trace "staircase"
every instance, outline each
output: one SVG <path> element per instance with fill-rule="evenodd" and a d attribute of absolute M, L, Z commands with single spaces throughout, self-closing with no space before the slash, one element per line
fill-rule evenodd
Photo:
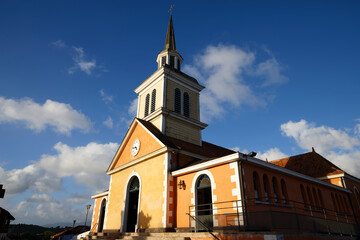
<path fill-rule="evenodd" d="M 166 232 L 164 233 L 94 233 L 90 235 L 85 238 L 87 240 L 119 240 L 123 239 L 132 240 L 188 240 L 196 238 L 203 239 L 214 239 L 209 233 L 205 232 L 199 232 L 195 233 L 191 232 Z"/>

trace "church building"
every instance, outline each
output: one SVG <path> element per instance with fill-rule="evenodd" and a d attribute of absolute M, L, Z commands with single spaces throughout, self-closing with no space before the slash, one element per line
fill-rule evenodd
<path fill-rule="evenodd" d="M 360 205 L 360 180 L 346 173 L 313 150 L 312 152 L 270 162 L 257 159 L 255 153 L 246 154 L 231 150 L 202 140 L 202 131 L 208 126 L 200 120 L 200 92 L 205 88 L 197 80 L 181 71 L 183 59 L 176 47 L 172 17 L 170 16 L 164 48 L 157 56 L 157 70 L 135 89 L 138 99 L 137 113 L 106 172 L 110 176 L 109 189 L 92 197 L 95 201 L 91 227 L 91 233 L 155 232 L 224 231 L 280 231 L 320 233 L 351 236 L 359 235 Z"/>

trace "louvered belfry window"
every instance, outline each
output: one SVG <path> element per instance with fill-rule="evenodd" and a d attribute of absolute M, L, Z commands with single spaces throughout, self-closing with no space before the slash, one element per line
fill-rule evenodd
<path fill-rule="evenodd" d="M 183 96 L 183 112 L 184 116 L 189 117 L 190 115 L 190 102 L 189 95 L 186 91 Z"/>
<path fill-rule="evenodd" d="M 174 111 L 177 113 L 181 114 L 181 94 L 180 89 L 176 88 L 175 90 L 174 103 Z"/>
<path fill-rule="evenodd" d="M 152 92 L 151 101 L 151 113 L 155 111 L 156 101 L 156 90 L 155 88 Z"/>
<path fill-rule="evenodd" d="M 150 98 L 150 94 L 148 94 L 146 95 L 145 104 L 145 111 L 144 115 L 145 117 L 149 115 L 149 110 Z"/>

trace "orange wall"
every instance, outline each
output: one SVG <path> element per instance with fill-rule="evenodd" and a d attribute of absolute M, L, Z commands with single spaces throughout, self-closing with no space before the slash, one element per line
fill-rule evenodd
<path fill-rule="evenodd" d="M 346 212 L 346 214 L 351 214 L 351 207 L 348 198 L 347 193 L 340 190 L 322 185 L 294 176 L 289 175 L 284 173 L 251 163 L 243 161 L 245 189 L 245 195 L 249 201 L 248 200 L 247 206 L 263 206 L 260 208 L 267 208 L 267 206 L 263 204 L 259 204 L 254 201 L 255 196 L 254 189 L 253 172 L 256 171 L 259 176 L 259 180 L 260 196 L 264 197 L 263 175 L 266 174 L 269 181 L 269 194 L 271 198 L 273 195 L 272 178 L 275 176 L 277 180 L 279 188 L 278 189 L 278 193 L 282 198 L 280 182 L 282 178 L 285 182 L 287 195 L 287 200 L 293 201 L 298 203 L 288 202 L 287 205 L 295 205 L 300 211 L 305 208 L 300 186 L 302 184 L 304 188 L 306 197 L 308 204 L 310 202 L 307 190 L 307 187 L 309 187 L 313 204 L 312 209 L 320 209 L 324 208 L 330 210 L 340 212 Z M 301 214 L 311 214 L 311 211 L 302 211 Z M 321 202 L 318 192 L 320 189 L 323 205 Z M 316 195 L 313 194 L 313 188 L 316 192 Z M 318 204 L 316 204 L 315 195 L 317 199 Z M 282 208 L 284 212 L 287 208 Z M 335 204 L 332 199 L 335 198 Z M 263 197 L 262 201 L 266 201 Z M 339 199 L 337 201 L 335 197 Z M 335 217 L 335 212 L 333 214 Z"/>
<path fill-rule="evenodd" d="M 124 164 L 132 161 L 136 159 L 154 151 L 162 147 L 160 143 L 155 140 L 153 136 L 149 134 L 149 132 L 136 122 L 135 121 L 134 125 L 129 134 L 129 138 L 125 139 L 124 138 L 123 147 L 120 152 L 116 154 L 115 160 L 116 164 L 115 164 L 114 168 L 118 167 Z M 140 141 L 140 149 L 137 155 L 133 156 L 131 153 L 131 149 L 133 142 L 137 139 L 141 140 Z"/>
<path fill-rule="evenodd" d="M 195 203 L 195 193 L 190 191 L 193 187 L 193 181 L 196 186 L 196 181 L 200 175 L 196 176 L 197 172 L 193 172 L 179 176 L 174 179 L 175 183 L 177 183 L 181 180 L 184 180 L 187 188 L 179 190 L 177 185 L 174 186 L 177 187 L 176 194 L 176 224 L 178 228 L 182 228 L 189 227 L 189 217 L 185 214 L 189 212 L 189 206 L 194 205 Z M 213 167 L 207 169 L 212 175 L 214 179 L 216 187 L 212 186 L 213 194 L 215 197 L 212 202 L 220 202 L 237 200 L 237 196 L 232 195 L 232 190 L 236 188 L 236 183 L 231 181 L 231 176 L 236 175 L 235 168 L 230 168 L 230 164 L 227 163 L 219 166 Z M 222 212 L 218 209 L 218 213 Z M 223 211 L 230 211 L 230 209 L 226 209 L 228 210 Z M 193 199 L 193 202 L 190 200 Z"/>
<path fill-rule="evenodd" d="M 100 196 L 102 197 L 95 198 L 94 201 L 94 206 L 92 219 L 91 226 L 91 232 L 97 232 L 98 226 L 99 215 L 100 211 L 101 203 L 104 198 L 107 198 L 107 196 Z"/>

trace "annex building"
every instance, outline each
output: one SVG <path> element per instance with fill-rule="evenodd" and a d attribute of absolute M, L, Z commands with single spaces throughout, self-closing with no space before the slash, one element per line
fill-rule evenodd
<path fill-rule="evenodd" d="M 135 90 L 138 96 L 137 116 L 133 120 L 106 173 L 110 176 L 109 190 L 91 197 L 95 200 L 90 233 L 95 236 L 133 232 L 145 233 L 182 232 L 183 236 L 186 232 L 205 231 L 211 232 L 219 239 L 246 239 L 238 237 L 250 232 L 285 233 L 284 238 L 288 239 L 299 234 L 305 234 L 300 239 L 316 235 L 338 237 L 344 236 L 353 237 L 359 236 L 360 206 L 360 180 L 348 174 L 314 151 L 270 162 L 257 159 L 254 153 L 244 154 L 202 140 L 202 132 L 208 125 L 200 121 L 200 107 L 199 94 L 204 87 L 194 78 L 180 71 L 183 59 L 176 47 L 172 17 L 170 17 L 164 49 L 157 56 L 158 68 L 153 74 L 142 82 Z M 211 234 L 209 239 L 215 238 Z"/>

